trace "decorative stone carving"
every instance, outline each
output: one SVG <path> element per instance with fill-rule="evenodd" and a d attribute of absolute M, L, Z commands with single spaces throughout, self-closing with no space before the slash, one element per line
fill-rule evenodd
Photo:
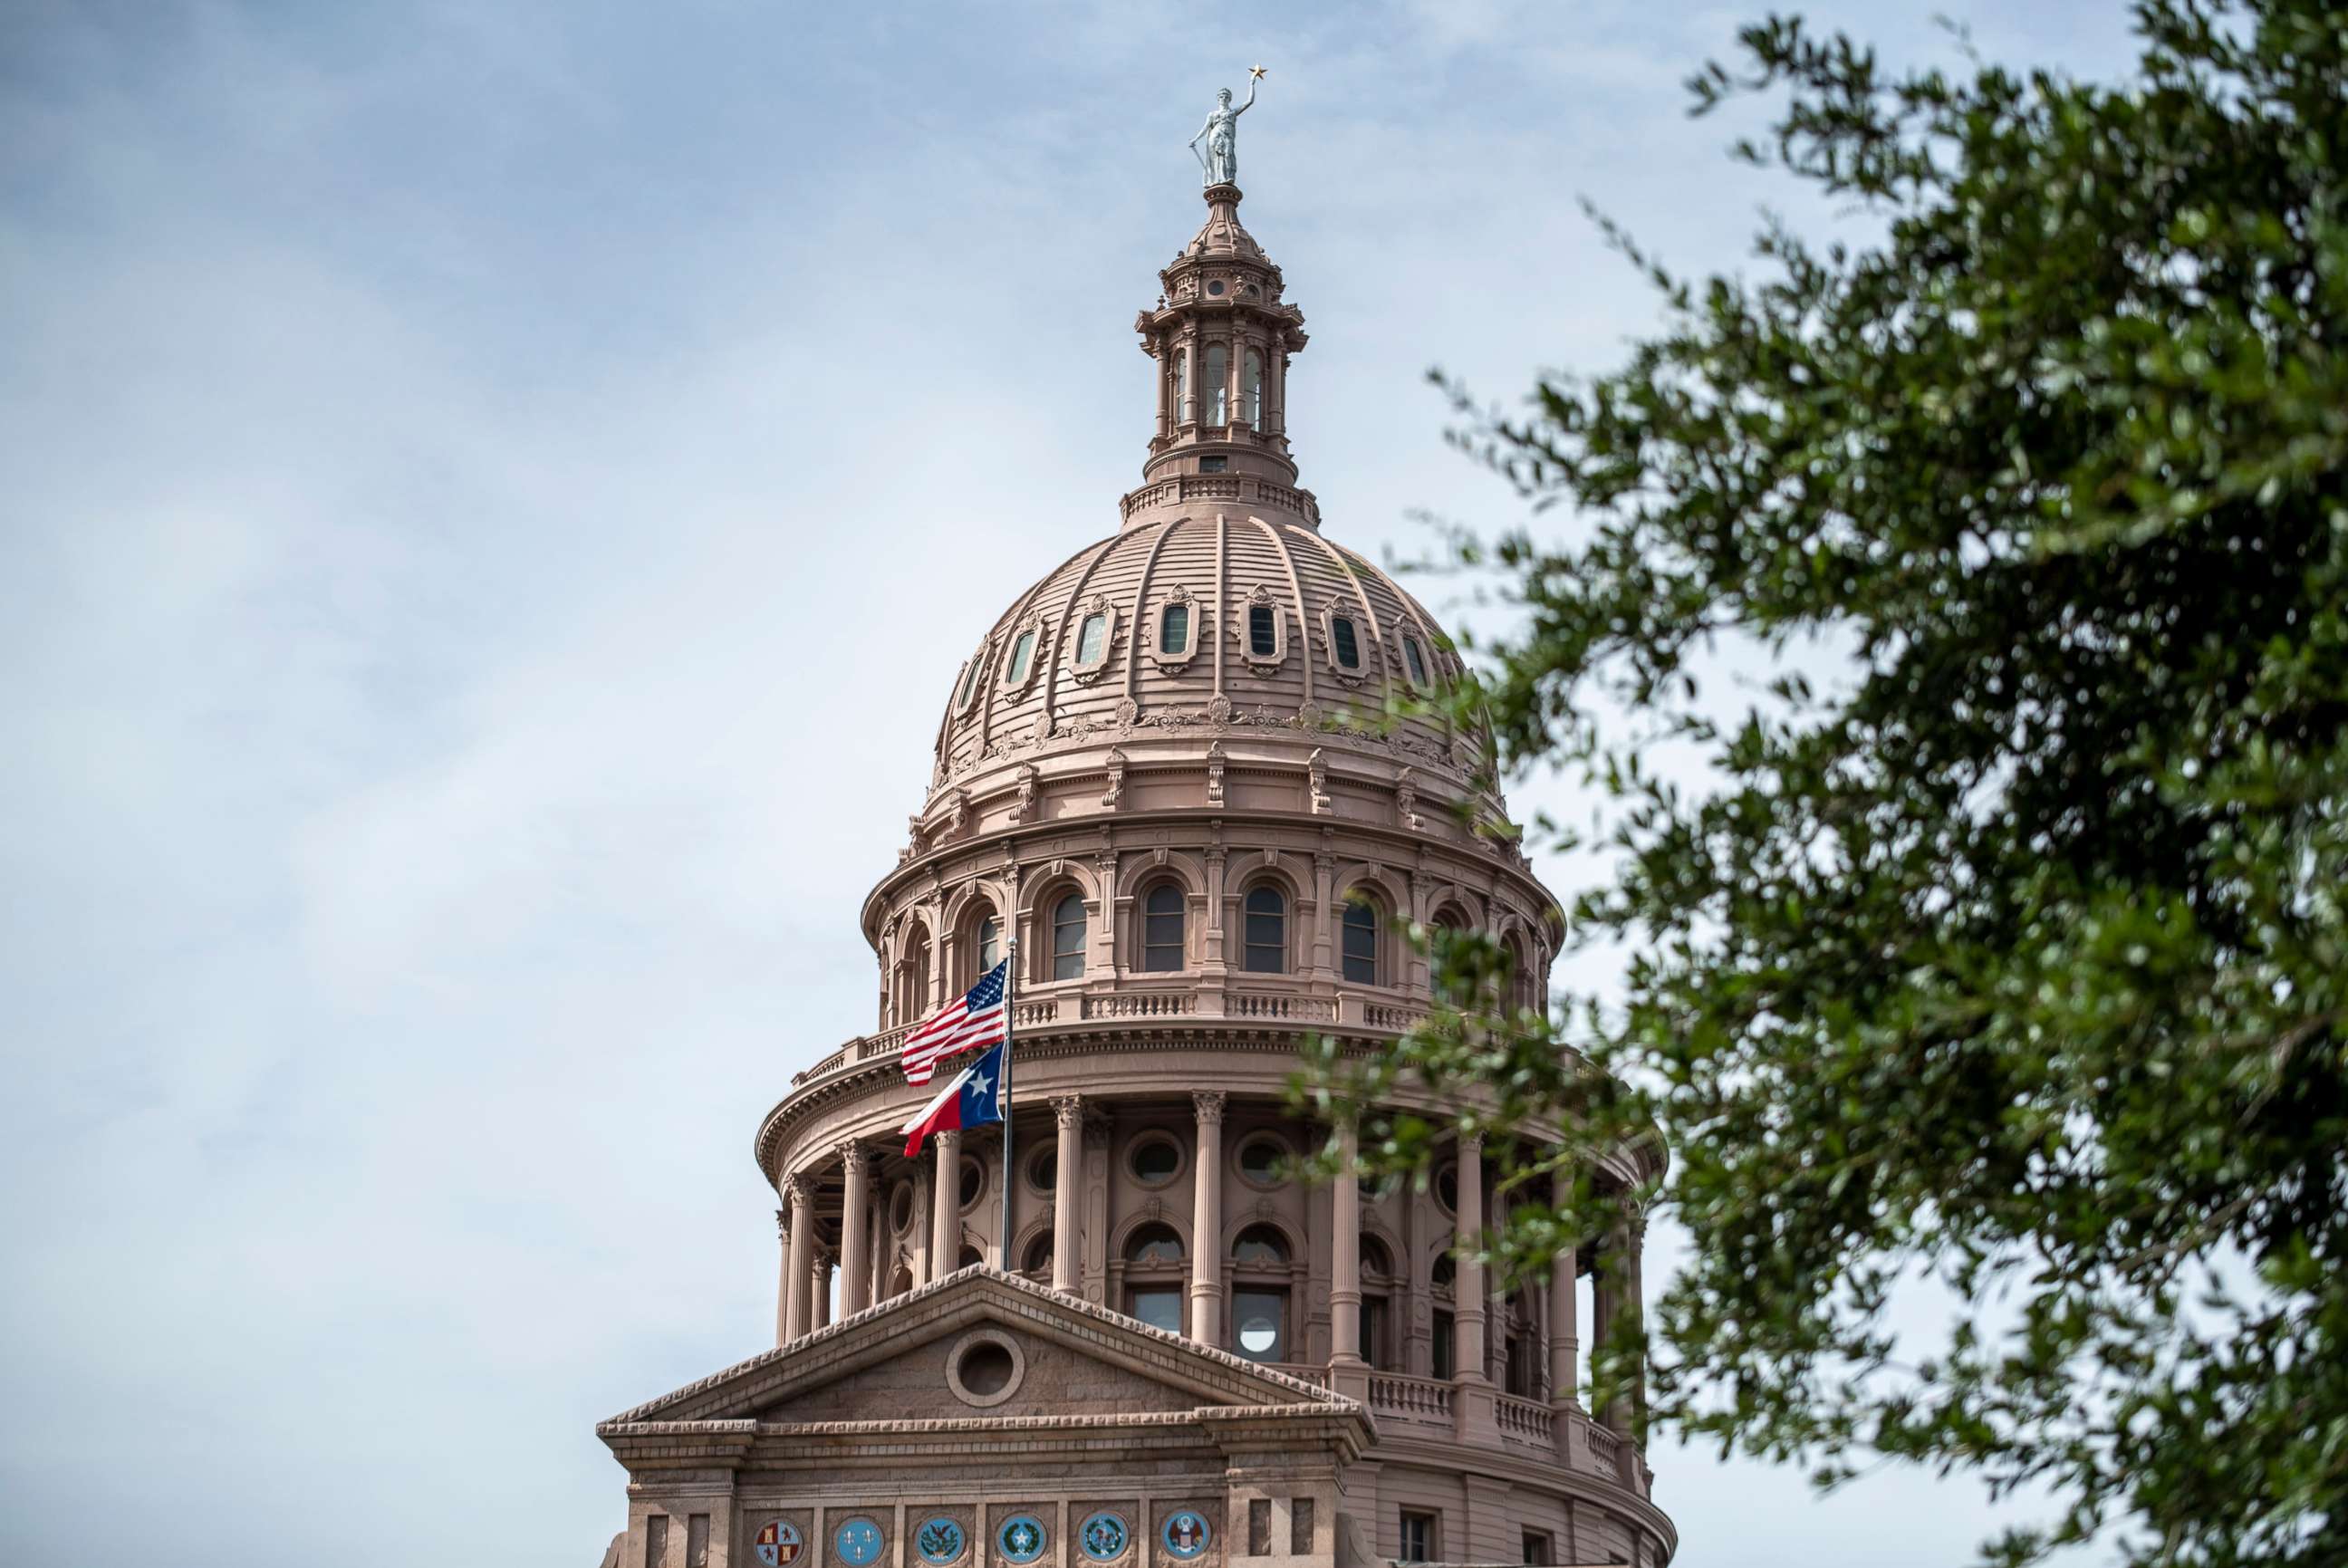
<path fill-rule="evenodd" d="M 1107 755 L 1106 763 L 1108 778 L 1107 787 L 1101 799 L 1102 805 L 1113 810 L 1121 809 L 1121 805 L 1128 758 L 1120 748 L 1112 748 Z"/>
<path fill-rule="evenodd" d="M 1221 742 L 1216 741 L 1210 745 L 1207 754 L 1206 803 L 1212 807 L 1220 807 L 1225 803 L 1224 782 L 1226 754 Z"/>
<path fill-rule="evenodd" d="M 1197 1122 L 1201 1125 L 1219 1125 L 1222 1120 L 1226 1094 L 1220 1090 L 1193 1090 L 1192 1096 Z"/>
<path fill-rule="evenodd" d="M 1328 790 L 1327 763 L 1324 751 L 1317 747 L 1308 757 L 1307 767 L 1312 812 L 1316 815 L 1327 815 L 1333 810 L 1333 801 Z"/>
<path fill-rule="evenodd" d="M 1081 1126 L 1084 1117 L 1084 1100 L 1081 1095 L 1054 1096 L 1049 1102 L 1055 1113 L 1056 1125 L 1063 1129 Z"/>
<path fill-rule="evenodd" d="M 1416 776 L 1412 769 L 1405 768 L 1397 777 L 1395 792 L 1397 811 L 1400 822 L 1406 829 L 1415 831 L 1424 830 L 1424 823 L 1418 812 Z"/>
<path fill-rule="evenodd" d="M 1040 772 L 1033 764 L 1025 764 L 1019 769 L 1017 793 L 1011 815 L 1013 822 L 1025 822 L 1035 820 Z"/>
<path fill-rule="evenodd" d="M 1207 716 L 1209 722 L 1219 727 L 1228 725 L 1232 718 L 1233 706 L 1228 696 L 1219 692 L 1212 696 L 1207 706 Z"/>

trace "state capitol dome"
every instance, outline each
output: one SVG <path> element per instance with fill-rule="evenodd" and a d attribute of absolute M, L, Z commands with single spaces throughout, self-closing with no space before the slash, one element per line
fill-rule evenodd
<path fill-rule="evenodd" d="M 1351 1129 L 1299 1119 L 1287 1096 L 1307 1034 L 1364 1057 L 1388 1048 L 1434 1006 L 1427 964 L 1406 935 L 1412 923 L 1487 930 L 1510 956 L 1518 1003 L 1540 1008 L 1564 929 L 1557 899 L 1535 878 L 1488 778 L 1489 736 L 1458 728 L 1436 702 L 1463 674 L 1449 638 L 1402 585 L 1328 532 L 1287 440 L 1291 371 L 1307 340 L 1280 270 L 1239 221 L 1237 187 L 1222 183 L 1134 325 L 1150 365 L 1141 482 L 1118 500 L 1117 525 L 1018 591 L 942 682 L 932 762 L 900 851 L 860 909 L 877 979 L 872 1022 L 798 1074 L 757 1126 L 750 1154 L 781 1202 L 775 1348 L 599 1428 L 632 1478 L 623 1562 L 672 1568 L 718 1542 L 705 1562 L 881 1568 L 1347 1568 L 1380 1561 L 1663 1564 L 1677 1544 L 1628 1419 L 1640 1387 L 1605 1409 L 1586 1403 L 1588 1347 L 1640 1299 L 1640 1227 L 1560 1251 L 1547 1279 L 1502 1288 L 1486 1275 L 1478 1240 L 1505 1198 L 1479 1140 L 1453 1140 L 1423 1191 L 1306 1181 L 1298 1161 Z M 901 1129 L 932 1095 L 899 1068 L 907 1033 L 1012 956 L 1011 1153 L 994 1125 L 906 1150 Z M 1658 1152 L 1623 1149 L 1590 1175 L 1626 1190 L 1653 1175 Z M 1446 1123 L 1447 1108 L 1406 1083 L 1394 1101 Z"/>

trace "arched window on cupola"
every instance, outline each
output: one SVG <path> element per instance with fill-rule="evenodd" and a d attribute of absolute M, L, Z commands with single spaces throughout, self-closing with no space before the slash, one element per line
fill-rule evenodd
<path fill-rule="evenodd" d="M 1268 883 L 1261 883 L 1247 892 L 1243 901 L 1243 970 L 1255 973 L 1285 973 L 1287 969 L 1287 900 L 1280 889 Z"/>
<path fill-rule="evenodd" d="M 1187 345 L 1174 349 L 1172 360 L 1173 397 L 1174 417 L 1178 423 L 1190 422 L 1195 417 L 1195 410 L 1189 405 L 1191 397 L 1190 359 L 1191 350 Z"/>
<path fill-rule="evenodd" d="M 1381 921 L 1377 908 L 1359 897 L 1346 904 L 1341 920 L 1341 953 L 1343 978 L 1351 983 L 1372 985 L 1379 984 L 1378 953 Z"/>
<path fill-rule="evenodd" d="M 1180 885 L 1170 882 L 1160 882 L 1147 893 L 1144 908 L 1142 966 L 1143 972 L 1178 972 L 1184 967 L 1186 897 Z"/>
<path fill-rule="evenodd" d="M 1204 386 L 1206 410 L 1202 422 L 1208 426 L 1221 427 L 1229 424 L 1229 361 L 1227 346 L 1218 343 L 1208 346 L 1205 357 Z"/>
<path fill-rule="evenodd" d="M 1251 348 L 1245 351 L 1242 387 L 1242 405 L 1243 416 L 1249 427 L 1260 433 L 1263 428 L 1263 401 L 1262 395 L 1263 360 L 1260 351 Z"/>
<path fill-rule="evenodd" d="M 1052 953 L 1052 977 L 1056 980 L 1079 979 L 1084 975 L 1086 913 L 1082 895 L 1071 892 L 1056 902 L 1051 918 Z"/>

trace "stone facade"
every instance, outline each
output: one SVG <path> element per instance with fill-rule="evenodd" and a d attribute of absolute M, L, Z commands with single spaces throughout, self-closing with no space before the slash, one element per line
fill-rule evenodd
<path fill-rule="evenodd" d="M 1292 1162 L 1344 1130 L 1298 1122 L 1284 1097 L 1304 1032 L 1377 1052 L 1431 1006 L 1427 973 L 1396 927 L 1448 923 L 1494 933 L 1516 958 L 1518 1001 L 1540 1007 L 1563 930 L 1556 901 L 1532 875 L 1485 766 L 1489 739 L 1405 700 L 1446 690 L 1461 673 L 1448 641 L 1419 603 L 1366 560 L 1326 540 L 1285 438 L 1290 363 L 1306 341 L 1280 273 L 1237 220 L 1238 191 L 1222 185 L 1136 326 L 1156 366 L 1157 413 L 1141 488 L 1123 498 L 1118 528 L 1021 593 L 952 678 L 923 809 L 861 913 L 878 964 L 877 1025 L 800 1074 L 758 1127 L 752 1153 L 781 1203 L 776 1349 L 598 1429 L 630 1473 L 630 1524 L 610 1560 L 627 1568 L 713 1568 L 806 1558 L 827 1568 L 1344 1568 L 1382 1559 L 1663 1564 L 1676 1545 L 1622 1409 L 1590 1411 L 1580 1395 L 1582 1346 L 1640 1298 L 1640 1234 L 1561 1254 L 1545 1284 L 1494 1291 L 1468 1245 L 1494 1213 L 1491 1171 L 1473 1141 L 1447 1153 L 1428 1192 L 1305 1184 Z M 1006 1171 L 996 1128 L 905 1158 L 897 1129 L 924 1099 L 896 1065 L 906 1028 L 1014 953 L 1015 1159 Z M 1628 1187 L 1657 1155 L 1624 1150 L 1595 1176 Z"/>

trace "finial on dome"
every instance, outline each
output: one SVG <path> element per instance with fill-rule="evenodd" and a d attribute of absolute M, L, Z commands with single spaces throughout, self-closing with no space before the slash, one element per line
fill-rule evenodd
<path fill-rule="evenodd" d="M 1249 68 L 1250 89 L 1247 100 L 1234 108 L 1231 90 L 1226 88 L 1218 90 L 1216 108 L 1210 112 L 1204 125 L 1189 144 L 1202 166 L 1203 184 L 1208 188 L 1236 185 L 1236 123 L 1239 117 L 1251 108 L 1256 98 L 1257 86 L 1268 74 L 1264 67 L 1255 66 Z M 1202 140 L 1207 144 L 1203 151 L 1200 145 Z"/>

